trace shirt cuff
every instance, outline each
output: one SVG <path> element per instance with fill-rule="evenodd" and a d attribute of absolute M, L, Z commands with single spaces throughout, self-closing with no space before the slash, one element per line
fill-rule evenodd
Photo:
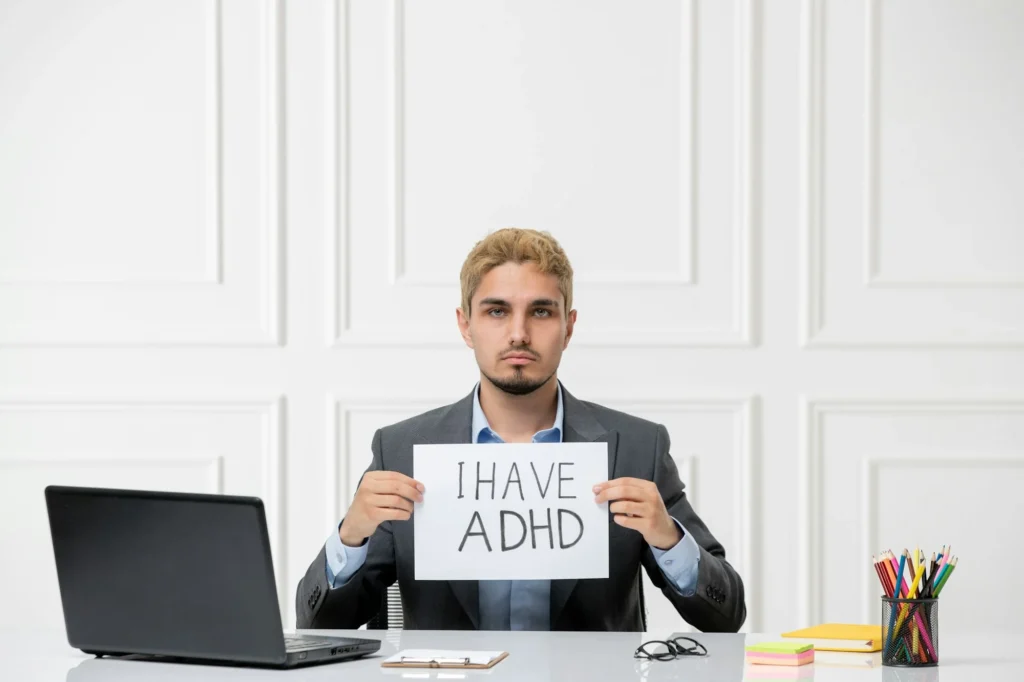
<path fill-rule="evenodd" d="M 356 547 L 348 547 L 342 543 L 338 532 L 333 532 L 327 540 L 325 549 L 326 559 L 326 565 L 325 569 L 328 584 L 332 589 L 343 586 L 362 566 L 365 561 L 368 548 L 368 541 L 360 546 Z"/>
<path fill-rule="evenodd" d="M 662 550 L 651 546 L 652 552 L 661 570 L 675 590 L 683 596 L 688 597 L 695 595 L 699 572 L 699 566 L 700 554 L 699 547 L 694 539 L 685 529 L 679 521 L 672 518 L 682 533 L 682 538 L 675 546 L 668 550 Z"/>

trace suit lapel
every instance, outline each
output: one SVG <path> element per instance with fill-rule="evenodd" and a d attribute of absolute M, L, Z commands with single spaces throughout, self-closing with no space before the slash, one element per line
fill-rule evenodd
<path fill-rule="evenodd" d="M 470 392 L 468 396 L 450 406 L 433 426 L 417 435 L 415 443 L 432 444 L 468 444 L 472 442 L 471 429 L 474 392 Z M 471 621 L 475 629 L 479 629 L 479 582 L 471 580 L 446 581 L 459 603 Z"/>
<path fill-rule="evenodd" d="M 563 442 L 603 442 L 608 444 L 608 475 L 609 479 L 614 475 L 617 453 L 618 433 L 605 430 L 592 414 L 586 405 L 572 396 L 562 385 L 563 407 Z M 553 630 L 567 602 L 578 581 L 574 579 L 551 580 L 551 596 L 550 626 Z"/>

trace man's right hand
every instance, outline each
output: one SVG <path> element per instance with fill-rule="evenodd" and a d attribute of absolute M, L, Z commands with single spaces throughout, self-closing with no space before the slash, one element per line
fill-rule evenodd
<path fill-rule="evenodd" d="M 370 471 L 364 475 L 352 503 L 339 531 L 341 542 L 348 547 L 357 547 L 375 531 L 379 524 L 386 520 L 401 521 L 407 520 L 411 517 L 414 502 L 423 502 L 424 486 L 417 481 L 398 472 L 390 471 Z"/>

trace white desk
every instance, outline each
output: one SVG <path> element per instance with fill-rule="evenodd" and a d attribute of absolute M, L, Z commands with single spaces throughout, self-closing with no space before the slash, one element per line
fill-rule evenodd
<path fill-rule="evenodd" d="M 409 631 L 405 632 L 323 631 L 319 633 L 378 638 L 384 641 L 377 657 L 284 671 L 94 659 L 68 647 L 62 633 L 22 633 L 0 631 L 0 679 L 21 682 L 176 682 L 273 680 L 339 682 L 370 680 L 401 682 L 417 680 L 464 680 L 554 682 L 602 680 L 667 680 L 735 682 L 750 678 L 744 668 L 743 648 L 746 637 L 763 641 L 764 635 L 699 634 L 694 637 L 709 649 L 709 657 L 663 662 L 638 662 L 631 657 L 639 642 L 662 637 L 669 633 L 638 634 L 596 633 L 453 632 Z M 887 682 L 962 682 L 1024 680 L 1024 655 L 1017 639 L 1010 635 L 950 636 L 940 641 L 942 662 L 939 667 L 914 670 L 884 667 L 856 669 L 814 665 L 800 671 L 816 682 L 883 680 Z M 509 657 L 489 671 L 419 670 L 381 669 L 380 661 L 400 648 L 499 649 L 510 651 Z"/>

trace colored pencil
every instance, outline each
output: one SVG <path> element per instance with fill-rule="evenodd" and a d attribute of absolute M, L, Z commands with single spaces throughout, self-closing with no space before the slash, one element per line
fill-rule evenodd
<path fill-rule="evenodd" d="M 951 555 L 951 545 L 943 545 L 939 552 L 932 552 L 930 559 L 918 546 L 912 551 L 904 549 L 898 558 L 891 550 L 885 550 L 871 559 L 884 594 L 887 598 L 902 601 L 892 605 L 888 627 L 888 639 L 884 650 L 908 663 L 937 661 L 937 653 L 931 638 L 930 611 L 917 601 L 938 598 L 958 564 L 958 558 Z"/>
<path fill-rule="evenodd" d="M 895 575 L 899 565 L 895 557 L 891 551 L 888 551 L 886 555 L 887 560 L 892 570 L 892 575 L 893 581 L 896 586 L 896 599 L 905 596 L 905 584 L 901 581 L 897 581 Z"/>
<path fill-rule="evenodd" d="M 943 564 L 935 578 L 936 587 L 941 583 L 944 577 L 948 572 L 950 570 L 951 564 L 948 562 Z"/>
<path fill-rule="evenodd" d="M 943 576 L 938 584 L 935 589 L 935 596 L 937 597 L 943 588 L 945 584 L 949 579 L 953 571 L 956 567 L 958 559 L 955 557 L 949 565 L 949 569 Z"/>
<path fill-rule="evenodd" d="M 905 549 L 900 558 L 898 568 L 896 581 L 898 585 L 902 586 L 902 583 L 904 571 L 907 560 L 907 552 Z"/>
<path fill-rule="evenodd" d="M 890 614 L 889 631 L 890 641 L 894 637 L 895 629 L 895 622 L 898 608 L 892 608 Z M 901 581 L 907 558 L 906 549 L 901 556 L 898 573 L 897 574 L 897 580 Z M 891 593 L 889 597 L 893 597 Z"/>

